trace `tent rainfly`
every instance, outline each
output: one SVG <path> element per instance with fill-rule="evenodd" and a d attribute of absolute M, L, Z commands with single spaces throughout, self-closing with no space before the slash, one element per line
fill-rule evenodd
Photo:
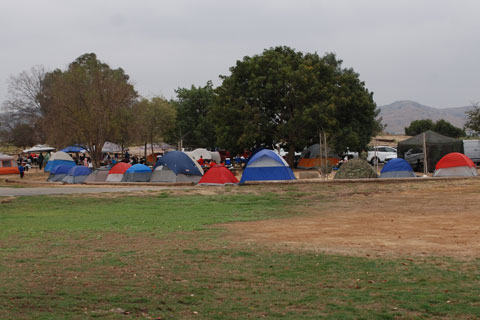
<path fill-rule="evenodd" d="M 77 165 L 77 166 L 71 168 L 62 180 L 62 182 L 68 183 L 71 184 L 75 184 L 84 183 L 84 182 L 90 173 L 91 175 L 91 170 L 85 166 L 81 166 Z"/>
<path fill-rule="evenodd" d="M 150 182 L 192 182 L 197 183 L 203 175 L 204 172 L 199 163 L 185 153 L 180 151 L 172 151 L 159 158 L 155 166 L 155 169 L 150 179 Z"/>
<path fill-rule="evenodd" d="M 381 171 L 380 178 L 412 178 L 416 177 L 416 176 L 412 168 L 408 162 L 401 158 L 395 158 L 388 161 L 384 166 Z"/>
<path fill-rule="evenodd" d="M 123 176 L 122 181 L 123 182 L 147 182 L 149 181 L 152 174 L 152 170 L 147 166 L 142 164 L 136 164 L 127 169 Z"/>
<path fill-rule="evenodd" d="M 95 170 L 90 174 L 88 176 L 85 180 L 84 182 L 87 183 L 92 183 L 96 182 L 98 183 L 107 181 L 106 180 L 108 175 L 109 169 L 107 168 L 99 168 Z"/>
<path fill-rule="evenodd" d="M 16 161 L 15 162 L 15 157 L 3 154 L 0 154 L 0 175 L 13 174 L 18 174 L 19 172 Z"/>
<path fill-rule="evenodd" d="M 109 170 L 108 175 L 105 181 L 108 182 L 121 182 L 124 174 L 131 166 L 131 164 L 123 162 L 120 162 L 116 164 Z"/>
<path fill-rule="evenodd" d="M 76 165 L 74 161 L 71 156 L 64 152 L 60 151 L 57 152 L 52 154 L 44 169 L 45 172 L 50 172 L 57 166 L 62 165 L 69 166 L 70 168 L 75 166 Z"/>
<path fill-rule="evenodd" d="M 478 174 L 476 167 L 472 160 L 463 154 L 459 153 L 449 153 L 440 159 L 436 166 L 435 171 L 433 175 L 435 177 L 440 177 L 455 176 L 466 177 L 477 176 Z"/>
<path fill-rule="evenodd" d="M 257 181 L 280 180 L 294 180 L 296 179 L 293 172 L 284 159 L 272 150 L 263 149 L 252 156 L 246 166 L 239 184 L 243 184 L 248 181 Z"/>
<path fill-rule="evenodd" d="M 224 166 L 219 165 L 215 165 L 215 166 L 209 169 L 200 180 L 198 183 L 200 185 L 237 185 L 239 182 L 237 178 L 233 174 L 233 173 Z"/>
<path fill-rule="evenodd" d="M 68 165 L 60 165 L 56 166 L 51 170 L 48 179 L 46 180 L 50 182 L 54 182 L 63 181 L 61 180 L 65 177 L 72 167 Z"/>

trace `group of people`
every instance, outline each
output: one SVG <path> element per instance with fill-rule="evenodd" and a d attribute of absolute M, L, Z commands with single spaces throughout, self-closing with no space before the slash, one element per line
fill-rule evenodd
<path fill-rule="evenodd" d="M 212 159 L 204 159 L 203 156 L 200 156 L 200 157 L 197 161 L 202 168 L 204 169 L 208 169 L 213 167 L 218 164 L 216 162 L 216 161 Z M 219 165 L 221 166 L 225 166 L 225 163 L 222 161 L 220 161 Z"/>
<path fill-rule="evenodd" d="M 146 164 L 147 161 L 145 157 L 140 158 L 135 155 L 131 156 L 127 148 L 123 156 L 124 157 L 120 157 L 120 154 L 116 153 L 112 155 L 109 153 L 104 153 L 103 162 L 104 166 L 111 167 L 120 162 L 130 163 L 132 165 L 138 164 L 138 163 L 142 164 Z"/>

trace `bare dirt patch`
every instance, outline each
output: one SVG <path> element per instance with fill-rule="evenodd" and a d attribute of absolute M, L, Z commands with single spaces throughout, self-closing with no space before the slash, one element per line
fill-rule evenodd
<path fill-rule="evenodd" d="M 480 257 L 480 179 L 450 181 L 435 181 L 418 183 L 375 185 L 347 185 L 328 187 L 316 190 L 313 185 L 296 185 L 294 190 L 302 196 L 302 204 L 293 209 L 301 214 L 290 218 L 252 222 L 228 224 L 229 238 L 249 242 L 272 244 L 295 249 L 301 248 L 342 254 L 383 256 L 394 255 L 420 255 L 453 256 L 459 258 L 469 258 Z"/>

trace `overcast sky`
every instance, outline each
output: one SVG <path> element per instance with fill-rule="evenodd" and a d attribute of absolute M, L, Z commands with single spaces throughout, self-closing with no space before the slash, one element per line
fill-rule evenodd
<path fill-rule="evenodd" d="M 179 87 L 204 86 L 209 79 L 216 85 L 221 84 L 218 76 L 228 74 L 230 67 L 247 55 L 259 54 L 266 48 L 283 44 L 304 52 L 335 52 L 345 67 L 350 67 L 357 71 L 369 90 L 374 92 L 375 102 L 380 106 L 399 100 L 413 100 L 426 105 L 438 108 L 464 106 L 480 99 L 480 0 L 449 1 L 437 0 L 425 1 L 353 0 L 349 1 L 265 0 L 213 0 L 131 1 L 116 0 L 48 1 L 28 0 L 18 1 L 0 0 L 0 102 L 6 99 L 8 77 L 29 69 L 35 65 L 42 65 L 49 69 L 64 68 L 83 53 L 95 52 L 100 60 L 115 68 L 122 67 L 131 78 L 140 94 L 147 97 L 162 95 L 167 98 L 175 97 L 174 90 Z"/>

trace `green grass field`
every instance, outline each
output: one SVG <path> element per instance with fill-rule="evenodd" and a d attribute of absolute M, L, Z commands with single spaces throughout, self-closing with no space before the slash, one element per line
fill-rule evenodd
<path fill-rule="evenodd" d="M 262 194 L 182 195 L 128 196 L 112 198 L 66 197 L 22 197 L 8 203 L 0 203 L 0 319 L 77 319 L 81 318 L 132 319 L 231 319 L 258 318 L 317 319 L 322 317 L 339 319 L 460 318 L 475 318 L 480 316 L 480 260 L 459 261 L 449 258 L 387 259 L 340 256 L 228 241 L 225 230 L 216 223 L 285 217 L 298 213 L 298 194 L 287 189 L 287 192 Z"/>

